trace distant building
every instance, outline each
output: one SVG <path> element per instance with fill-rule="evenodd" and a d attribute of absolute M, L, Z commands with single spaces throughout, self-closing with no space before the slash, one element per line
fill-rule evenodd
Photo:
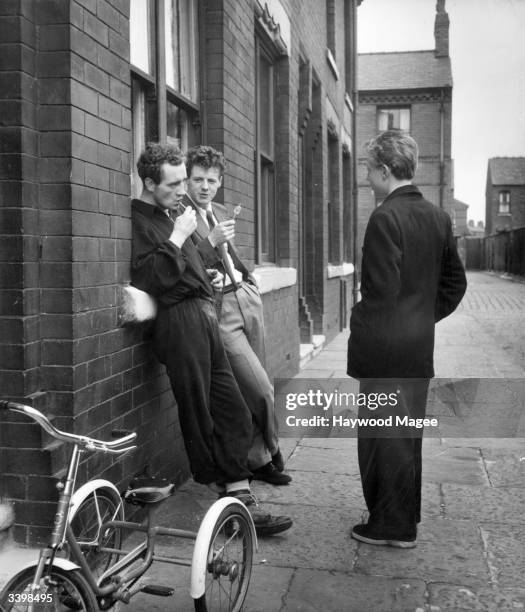
<path fill-rule="evenodd" d="M 486 231 L 488 235 L 498 232 L 525 226 L 525 157 L 496 157 L 489 160 L 488 165 L 486 189 Z"/>
<path fill-rule="evenodd" d="M 386 129 L 398 128 L 407 132 L 415 138 L 419 145 L 420 153 L 419 167 L 414 181 L 427 199 L 446 210 L 452 215 L 453 189 L 453 174 L 451 148 L 452 75 L 448 41 L 449 31 L 449 17 L 445 10 L 445 0 L 438 0 L 435 21 L 435 49 L 420 51 L 358 54 L 358 79 L 359 97 L 357 137 L 359 196 L 359 241 L 362 241 L 365 226 L 372 211 L 377 204 L 366 180 L 366 161 L 363 146 L 368 140 Z"/>
<path fill-rule="evenodd" d="M 452 205 L 452 212 L 451 216 L 453 225 L 453 231 L 455 236 L 464 236 L 470 234 L 467 225 L 467 217 L 469 205 L 455 198 L 454 197 Z"/>
<path fill-rule="evenodd" d="M 468 235 L 475 237 L 483 237 L 485 234 L 485 227 L 483 221 L 478 221 L 477 224 L 474 220 L 470 219 L 468 222 L 467 227 Z"/>

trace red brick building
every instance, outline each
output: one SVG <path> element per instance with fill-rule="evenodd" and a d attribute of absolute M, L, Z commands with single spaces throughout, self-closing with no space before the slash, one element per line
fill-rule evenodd
<path fill-rule="evenodd" d="M 186 147 L 203 141 L 224 151 L 228 164 L 221 196 L 227 206 L 243 203 L 235 242 L 260 279 L 265 304 L 269 374 L 292 376 L 299 368 L 300 344 L 310 344 L 314 335 L 330 338 L 345 325 L 350 304 L 352 261 L 353 131 L 356 0 L 149 0 L 8 0 L 0 3 L 0 115 L 0 235 L 0 382 L 1 396 L 30 403 L 47 413 L 60 428 L 106 438 L 114 428 L 135 429 L 139 434 L 139 451 L 119 462 L 93 455 L 82 463 L 81 479 L 102 475 L 123 486 L 134 471 L 149 463 L 151 470 L 181 481 L 189 476 L 174 403 L 163 369 L 152 359 L 146 329 L 119 327 L 119 288 L 129 280 L 130 240 L 131 233 L 129 197 L 140 189 L 133 171 L 136 158 L 146 140 L 166 140 Z M 35 425 L 2 416 L 0 431 L 1 498 L 15 500 L 15 539 L 35 543 L 46 533 L 53 511 L 55 477 L 63 472 L 66 448 L 50 442 Z"/>
<path fill-rule="evenodd" d="M 493 234 L 502 231 L 525 227 L 525 157 L 496 157 L 489 160 L 488 164 L 486 190 L 486 231 L 487 235 Z"/>
<path fill-rule="evenodd" d="M 414 181 L 428 200 L 452 213 L 453 191 L 453 167 L 451 152 L 452 75 L 449 53 L 449 17 L 445 10 L 445 0 L 438 0 L 435 21 L 435 50 L 358 54 L 358 82 L 359 96 L 357 141 L 359 197 L 358 231 L 360 245 L 370 214 L 377 204 L 366 180 L 366 156 L 364 149 L 365 142 L 385 129 L 403 129 L 417 140 L 419 147 L 419 165 Z"/>

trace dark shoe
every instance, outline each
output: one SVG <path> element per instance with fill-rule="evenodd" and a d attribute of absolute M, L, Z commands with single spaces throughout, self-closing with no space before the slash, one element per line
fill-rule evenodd
<path fill-rule="evenodd" d="M 259 509 L 259 505 L 256 497 L 248 490 L 242 490 L 219 495 L 221 497 L 228 496 L 236 498 L 244 504 L 248 509 L 254 523 L 256 534 L 259 536 L 267 536 L 277 534 L 287 530 L 292 526 L 293 522 L 291 518 L 286 516 L 272 516 L 271 514 L 263 512 Z"/>
<path fill-rule="evenodd" d="M 269 462 L 263 466 L 254 470 L 252 470 L 254 479 L 264 481 L 268 483 L 276 486 L 287 485 L 292 480 L 291 476 L 290 476 L 279 471 L 277 469 L 273 463 Z"/>
<path fill-rule="evenodd" d="M 272 462 L 278 472 L 283 472 L 284 470 L 284 461 L 280 450 L 278 449 L 276 453 L 272 456 Z"/>
<path fill-rule="evenodd" d="M 351 532 L 351 537 L 361 542 L 374 545 L 390 546 L 394 547 L 407 549 L 416 547 L 416 536 L 405 538 L 406 537 L 400 539 L 388 537 L 389 538 L 382 537 L 371 529 L 369 525 L 365 524 L 361 524 L 354 526 Z"/>

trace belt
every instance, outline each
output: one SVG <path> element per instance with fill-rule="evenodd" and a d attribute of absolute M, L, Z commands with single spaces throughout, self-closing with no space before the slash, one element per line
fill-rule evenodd
<path fill-rule="evenodd" d="M 242 283 L 238 283 L 236 288 L 233 284 L 233 283 L 226 285 L 223 289 L 223 295 L 233 292 L 234 292 L 241 287 L 243 281 L 240 282 Z"/>

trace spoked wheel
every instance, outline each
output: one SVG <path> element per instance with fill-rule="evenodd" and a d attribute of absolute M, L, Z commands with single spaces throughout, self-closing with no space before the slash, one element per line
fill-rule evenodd
<path fill-rule="evenodd" d="M 83 612 L 96 612 L 99 608 L 95 597 L 88 583 L 78 571 L 65 571 L 58 567 L 53 567 L 48 575 L 42 578 L 38 590 L 31 589 L 34 578 L 36 565 L 22 571 L 9 581 L 0 595 L 0 610 L 7 612 L 64 612 L 73 610 Z"/>
<path fill-rule="evenodd" d="M 213 506 L 205 517 L 199 531 L 194 551 L 192 567 L 192 591 L 195 579 L 204 581 L 204 593 L 194 600 L 196 612 L 237 612 L 241 609 L 247 593 L 252 570 L 254 542 L 254 532 L 251 518 L 245 507 L 236 501 L 225 506 L 217 517 L 212 513 Z"/>
<path fill-rule="evenodd" d="M 102 486 L 88 492 L 82 497 L 82 489 L 78 489 L 80 494 L 79 503 L 75 505 L 70 520 L 70 524 L 76 539 L 81 548 L 90 568 L 96 577 L 100 577 L 106 569 L 116 562 L 119 557 L 116 553 L 106 552 L 103 548 L 121 549 L 122 540 L 122 529 L 110 527 L 103 529 L 103 524 L 112 520 L 124 520 L 124 512 L 122 500 L 116 491 L 110 488 Z"/>

